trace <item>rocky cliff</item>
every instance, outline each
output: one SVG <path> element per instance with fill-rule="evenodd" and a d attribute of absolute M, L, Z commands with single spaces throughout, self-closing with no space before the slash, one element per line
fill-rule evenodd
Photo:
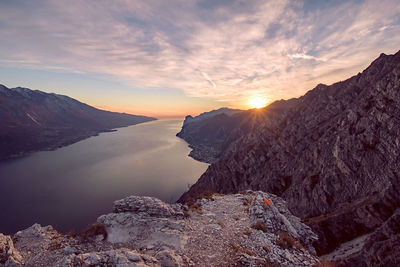
<path fill-rule="evenodd" d="M 189 201 L 185 204 L 167 204 L 155 198 L 133 196 L 114 202 L 114 212 L 99 217 L 96 224 L 92 226 L 80 236 L 60 234 L 50 226 L 42 227 L 36 224 L 11 236 L 0 235 L 0 265 L 7 266 L 161 266 L 169 267 L 177 266 L 319 266 L 321 260 L 314 255 L 314 250 L 311 244 L 317 237 L 311 229 L 290 213 L 284 201 L 275 195 L 259 192 L 247 191 L 240 194 L 228 195 L 206 195 L 202 198 Z"/>
<path fill-rule="evenodd" d="M 187 141 L 192 149 L 189 155 L 195 159 L 203 162 L 210 163 L 215 162 L 221 154 L 225 143 L 230 132 L 234 128 L 238 125 L 237 116 L 234 115 L 241 112 L 241 110 L 225 108 L 221 108 L 219 109 L 203 113 L 195 117 L 188 115 L 185 119 L 181 131 L 175 135 Z"/>
<path fill-rule="evenodd" d="M 184 121 L 181 131 L 176 135 L 190 144 L 189 145 L 192 150 L 189 155 L 197 160 L 208 163 L 212 163 L 222 158 L 227 158 L 232 150 L 228 148 L 236 141 L 244 136 L 255 138 L 257 135 L 258 129 L 262 129 L 264 125 L 272 121 L 277 117 L 282 117 L 286 110 L 294 104 L 296 99 L 286 101 L 278 101 L 268 107 L 268 111 L 254 109 L 245 111 L 222 108 L 211 112 L 203 113 L 197 117 L 187 116 Z M 249 132 L 252 136 L 250 137 Z"/>
<path fill-rule="evenodd" d="M 400 206 L 400 131 L 400 51 L 394 55 L 381 54 L 366 70 L 347 80 L 328 86 L 321 84 L 300 98 L 291 101 L 293 105 L 274 116 L 268 115 L 272 106 L 260 111 L 265 119 L 263 123 L 256 124 L 253 130 L 232 142 L 218 161 L 211 165 L 195 185 L 181 197 L 181 201 L 207 191 L 224 193 L 235 192 L 245 189 L 261 190 L 279 195 L 288 202 L 289 209 L 311 226 L 321 239 L 315 244 L 319 254 L 329 253 L 342 244 L 378 230 L 395 214 L 395 210 Z M 362 255 L 370 254 L 391 245 L 383 239 L 379 244 L 375 244 L 372 250 L 363 250 Z"/>
<path fill-rule="evenodd" d="M 50 150 L 73 143 L 96 134 L 116 128 L 132 125 L 143 122 L 154 120 L 155 118 L 106 111 L 97 109 L 66 96 L 46 93 L 38 90 L 33 90 L 19 87 L 10 89 L 0 84 L 0 160 L 21 155 L 27 153 L 40 150 Z"/>

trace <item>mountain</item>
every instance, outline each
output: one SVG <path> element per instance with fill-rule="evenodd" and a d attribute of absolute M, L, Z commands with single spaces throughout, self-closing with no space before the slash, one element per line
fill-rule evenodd
<path fill-rule="evenodd" d="M 132 196 L 114 202 L 114 212 L 99 216 L 96 223 L 80 234 L 60 234 L 51 226 L 42 227 L 36 224 L 11 236 L 0 234 L 0 266 L 58 266 L 62 267 L 83 266 L 114 266 L 169 267 L 220 266 L 323 266 L 320 259 L 315 256 L 311 242 L 317 238 L 316 234 L 307 226 L 289 212 L 284 201 L 280 198 L 263 192 L 246 191 L 240 194 L 230 195 L 208 195 L 184 205 L 165 203 L 156 198 Z M 268 206 L 264 201 L 268 199 Z"/>
<path fill-rule="evenodd" d="M 229 146 L 237 140 L 251 133 L 253 136 L 257 134 L 257 130 L 262 128 L 276 117 L 280 117 L 284 115 L 286 110 L 296 102 L 296 98 L 286 101 L 277 101 L 268 107 L 268 111 L 264 110 L 253 109 L 244 111 L 225 108 L 203 113 L 197 117 L 187 116 L 184 121 L 181 131 L 176 135 L 190 144 L 189 145 L 192 150 L 189 155 L 197 160 L 208 163 L 212 163 L 221 158 L 229 156 Z"/>
<path fill-rule="evenodd" d="M 282 114 L 275 114 L 272 109 L 276 102 L 260 111 L 265 122 L 256 124 L 253 130 L 232 141 L 219 160 L 212 164 L 194 185 L 180 198 L 180 202 L 207 191 L 224 193 L 235 192 L 245 189 L 260 190 L 276 194 L 286 200 L 291 212 L 302 219 L 320 236 L 315 245 L 319 254 L 330 253 L 347 242 L 356 242 L 357 246 L 350 255 L 343 256 L 339 259 L 345 262 L 357 261 L 358 265 L 384 266 L 382 262 L 400 258 L 400 252 L 394 248 L 400 243 L 400 230 L 393 221 L 399 221 L 396 211 L 400 206 L 400 93 L 400 51 L 394 55 L 381 54 L 366 70 L 348 79 L 329 86 L 321 84 L 298 99 L 290 100 L 293 104 Z M 379 236 L 377 240 L 371 240 L 371 236 Z M 385 226 L 391 230 L 382 230 Z"/>
<path fill-rule="evenodd" d="M 189 155 L 195 159 L 198 160 L 209 163 L 214 162 L 218 157 L 221 152 L 224 143 L 230 130 L 236 126 L 240 117 L 233 115 L 240 113 L 242 110 L 225 108 L 222 108 L 203 113 L 195 117 L 188 115 L 185 119 L 181 131 L 175 135 L 187 141 L 192 149 Z"/>
<path fill-rule="evenodd" d="M 224 114 L 228 116 L 230 116 L 234 114 L 243 111 L 239 109 L 233 109 L 225 107 L 223 107 L 216 110 L 213 110 L 208 112 L 204 112 L 197 116 L 193 117 L 190 115 L 186 116 L 184 123 L 188 124 L 192 122 L 197 122 L 217 115 Z"/>
<path fill-rule="evenodd" d="M 18 87 L 10 89 L 3 85 L 0 85 L 0 160 L 22 155 L 30 152 L 42 150 L 50 150 L 73 143 L 91 136 L 116 128 L 154 120 L 155 118 L 106 111 L 97 109 L 67 96 L 50 93 Z"/>

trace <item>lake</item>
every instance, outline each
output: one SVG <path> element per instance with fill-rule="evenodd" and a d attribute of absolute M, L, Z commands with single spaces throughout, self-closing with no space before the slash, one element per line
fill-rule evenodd
<path fill-rule="evenodd" d="M 159 120 L 119 129 L 115 132 L 103 133 L 99 135 L 53 151 L 37 152 L 24 157 L 0 163 L 0 233 L 12 233 L 26 228 L 37 222 L 43 225 L 53 225 L 58 231 L 65 232 L 75 229 L 79 231 L 85 228 L 89 224 L 95 222 L 98 216 L 112 211 L 113 201 L 132 195 L 140 195 L 153 196 L 167 202 L 176 201 L 185 190 L 199 178 L 209 165 L 194 160 L 188 156 L 190 150 L 186 142 L 175 136 L 182 126 L 182 120 Z"/>

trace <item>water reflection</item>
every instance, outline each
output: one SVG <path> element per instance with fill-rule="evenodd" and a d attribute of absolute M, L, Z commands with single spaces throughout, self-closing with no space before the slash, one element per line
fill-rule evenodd
<path fill-rule="evenodd" d="M 129 195 L 143 195 L 154 196 L 168 202 L 175 201 L 187 188 L 188 184 L 193 184 L 206 169 L 208 165 L 195 161 L 187 156 L 190 150 L 185 142 L 175 136 L 181 126 L 182 122 L 178 120 L 160 120 L 119 129 L 115 132 L 101 134 L 97 137 L 90 138 L 55 151 L 35 153 L 27 157 L 0 163 L 0 186 L 1 190 L 0 199 L 0 232 L 11 233 L 30 226 L 36 222 L 46 225 L 51 224 L 58 230 L 65 231 L 84 228 L 88 223 L 94 222 L 99 215 L 111 211 L 113 201 Z"/>

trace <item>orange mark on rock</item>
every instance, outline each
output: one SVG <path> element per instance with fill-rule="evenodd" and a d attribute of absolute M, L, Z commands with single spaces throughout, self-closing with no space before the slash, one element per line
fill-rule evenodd
<path fill-rule="evenodd" d="M 264 199 L 264 202 L 267 206 L 270 205 L 270 201 L 268 199 Z"/>

